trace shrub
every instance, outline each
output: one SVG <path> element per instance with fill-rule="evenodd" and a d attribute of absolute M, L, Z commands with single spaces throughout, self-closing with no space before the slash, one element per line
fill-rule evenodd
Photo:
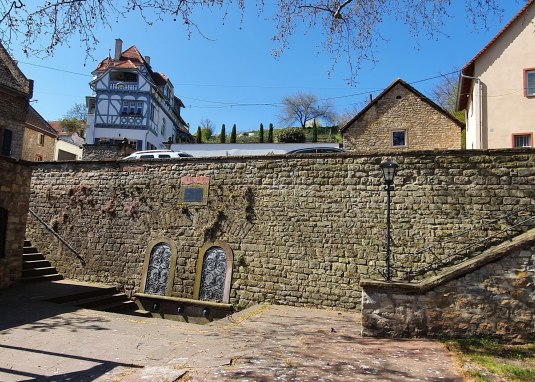
<path fill-rule="evenodd" d="M 278 134 L 278 138 L 279 142 L 284 143 L 303 143 L 306 141 L 306 137 L 305 133 L 303 129 L 297 128 L 286 128 L 288 129 L 284 129 Z"/>

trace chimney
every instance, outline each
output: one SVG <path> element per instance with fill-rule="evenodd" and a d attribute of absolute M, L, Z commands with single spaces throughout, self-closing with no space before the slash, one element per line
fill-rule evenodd
<path fill-rule="evenodd" d="M 146 63 L 150 66 L 150 56 L 145 56 L 144 59 Z"/>
<path fill-rule="evenodd" d="M 122 40 L 120 39 L 116 39 L 115 42 L 115 53 L 114 60 L 116 61 L 120 60 L 121 55 L 122 51 Z"/>

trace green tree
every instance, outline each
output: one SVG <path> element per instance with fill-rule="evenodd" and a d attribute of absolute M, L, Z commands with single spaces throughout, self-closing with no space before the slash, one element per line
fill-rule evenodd
<path fill-rule="evenodd" d="M 222 126 L 220 136 L 220 143 L 225 143 L 226 141 L 226 135 L 225 128 L 225 124 L 222 124 Z"/>
<path fill-rule="evenodd" d="M 202 118 L 200 121 L 200 126 L 202 134 L 202 137 L 204 142 L 208 142 L 212 136 L 213 134 L 214 128 L 215 126 L 211 120 L 207 118 Z"/>
<path fill-rule="evenodd" d="M 313 122 L 313 128 L 312 142 L 314 143 L 318 142 L 318 127 L 315 120 Z"/>
<path fill-rule="evenodd" d="M 202 130 L 200 126 L 199 126 L 197 131 L 196 138 L 196 143 L 202 143 Z"/>
<path fill-rule="evenodd" d="M 85 137 L 86 122 L 82 120 L 80 120 L 76 118 L 65 118 L 57 122 L 61 128 L 61 130 L 70 134 L 77 133 L 82 137 Z"/>
<path fill-rule="evenodd" d="M 236 124 L 233 124 L 232 131 L 231 129 L 230 143 L 236 143 Z"/>
<path fill-rule="evenodd" d="M 259 133 L 259 143 L 264 143 L 264 128 L 262 123 L 260 124 Z"/>
<path fill-rule="evenodd" d="M 274 124 L 270 123 L 268 133 L 267 142 L 269 143 L 273 143 L 273 125 Z"/>

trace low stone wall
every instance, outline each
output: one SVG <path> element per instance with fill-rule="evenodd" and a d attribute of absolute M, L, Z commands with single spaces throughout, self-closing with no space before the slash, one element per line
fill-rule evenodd
<path fill-rule="evenodd" d="M 36 164 L 32 184 L 31 206 L 42 218 L 71 244 L 85 260 L 85 266 L 32 217 L 26 234 L 64 276 L 81 280 L 117 284 L 127 291 L 140 291 L 145 255 L 150 242 L 164 238 L 178 248 L 171 297 L 193 298 L 198 253 L 206 243 L 218 241 L 226 243 L 234 251 L 230 303 L 243 307 L 262 302 L 347 309 L 360 309 L 361 290 L 359 285 L 361 278 L 376 278 L 384 267 L 385 193 L 379 164 L 389 156 L 400 165 L 392 200 L 393 252 L 396 265 L 426 266 L 436 260 L 427 255 L 416 255 L 417 250 L 434 243 L 444 243 L 445 250 L 453 250 L 466 243 L 467 238 L 461 237 L 448 244 L 443 239 L 461 231 L 479 236 L 491 234 L 502 228 L 503 223 L 489 224 L 503 213 L 532 205 L 535 195 L 535 150 L 504 150 L 489 152 L 417 152 L 368 156 L 354 154 L 292 157 L 284 156 L 217 158 L 186 158 L 179 160 L 167 160 L 49 163 Z M 206 201 L 188 204 L 183 195 L 185 187 L 197 182 L 207 187 Z"/>
<path fill-rule="evenodd" d="M 0 232 L 0 250 L 0 289 L 16 284 L 20 280 L 22 272 L 22 256 L 30 193 L 31 168 L 27 165 L 5 157 L 0 157 L 0 220 L 7 216 L 7 222 L 0 221 L 0 228 L 4 232 Z"/>
<path fill-rule="evenodd" d="M 535 337 L 535 229 L 510 242 L 506 242 L 469 261 L 458 265 L 437 276 L 417 284 L 389 283 L 382 281 L 363 280 L 362 317 L 363 335 L 378 337 L 472 337 L 477 336 L 492 337 L 504 341 L 520 342 L 533 341 Z"/>

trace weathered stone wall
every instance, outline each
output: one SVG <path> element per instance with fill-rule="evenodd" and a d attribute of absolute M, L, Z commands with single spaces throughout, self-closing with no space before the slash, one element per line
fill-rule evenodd
<path fill-rule="evenodd" d="M 20 280 L 22 271 L 22 254 L 28 210 L 30 191 L 31 168 L 26 165 L 4 157 L 0 157 L 0 208 L 7 210 L 7 228 L 4 243 L 0 242 L 0 245 L 4 246 L 4 257 L 1 256 L 2 251 L 0 249 L 0 288 L 4 288 L 12 285 L 16 283 Z"/>
<path fill-rule="evenodd" d="M 442 278 L 448 278 L 448 274 L 418 286 L 399 283 L 389 284 L 382 282 L 362 281 L 363 292 L 362 311 L 363 335 L 370 336 L 409 337 L 419 336 L 426 337 L 467 337 L 480 336 L 497 338 L 504 341 L 524 342 L 535 340 L 535 233 L 532 229 L 522 248 L 506 249 L 504 253 L 490 253 L 482 255 L 479 259 L 485 264 L 475 270 L 469 269 L 463 272 L 463 266 L 473 268 L 473 261 L 458 265 L 454 271 L 456 275 L 445 282 L 440 282 Z M 493 256 L 492 261 L 485 261 L 485 256 Z"/>
<path fill-rule="evenodd" d="M 163 236 L 176 245 L 178 252 L 173 289 L 173 296 L 192 298 L 195 279 L 195 267 L 199 250 L 206 242 L 218 240 L 228 243 L 234 253 L 231 302 L 244 306 L 260 302 L 354 309 L 360 307 L 361 292 L 359 284 L 361 277 L 376 278 L 384 265 L 385 195 L 379 165 L 387 156 L 335 155 L 322 158 L 313 157 L 295 158 L 280 156 L 244 158 L 189 158 L 177 161 L 44 163 L 36 164 L 32 184 L 31 206 L 39 214 L 77 249 L 86 262 L 84 267 L 69 250 L 59 245 L 40 224 L 30 217 L 27 235 L 66 277 L 121 285 L 127 290 L 139 290 L 145 252 L 150 241 Z M 501 228 L 500 224 L 486 224 L 504 212 L 515 210 L 534 203 L 535 150 L 488 152 L 416 152 L 394 155 L 393 159 L 400 165 L 392 200 L 393 252 L 396 264 L 423 266 L 435 260 L 427 255 L 415 256 L 415 251 L 460 231 L 485 235 Z M 207 205 L 186 205 L 180 198 L 181 185 L 198 177 L 209 177 L 209 195 Z M 452 249 L 464 244 L 464 236 L 444 246 Z"/>
<path fill-rule="evenodd" d="M 433 107 L 426 101 L 399 83 L 379 99 L 351 125 L 342 131 L 344 149 L 353 152 L 375 152 L 388 149 L 400 151 L 416 150 L 455 149 L 461 149 L 461 127 L 442 112 Z M 405 130 L 407 139 L 406 146 L 392 146 L 392 131 Z"/>
<path fill-rule="evenodd" d="M 12 133 L 11 152 L 10 156 L 16 159 L 20 159 L 22 154 L 22 150 L 26 116 L 28 112 L 28 98 L 13 92 L 8 91 L 0 86 L 0 135 L 3 135 L 3 129 L 9 129 Z"/>
<path fill-rule="evenodd" d="M 26 128 L 24 134 L 24 139 L 21 159 L 29 161 L 36 161 L 40 160 L 45 161 L 54 161 L 54 151 L 56 142 L 56 138 L 29 128 Z M 44 144 L 40 144 L 40 135 L 44 135 Z"/>
<path fill-rule="evenodd" d="M 84 144 L 83 149 L 82 159 L 85 160 L 97 160 L 95 161 L 121 159 L 135 151 L 131 147 L 120 144 Z"/>

